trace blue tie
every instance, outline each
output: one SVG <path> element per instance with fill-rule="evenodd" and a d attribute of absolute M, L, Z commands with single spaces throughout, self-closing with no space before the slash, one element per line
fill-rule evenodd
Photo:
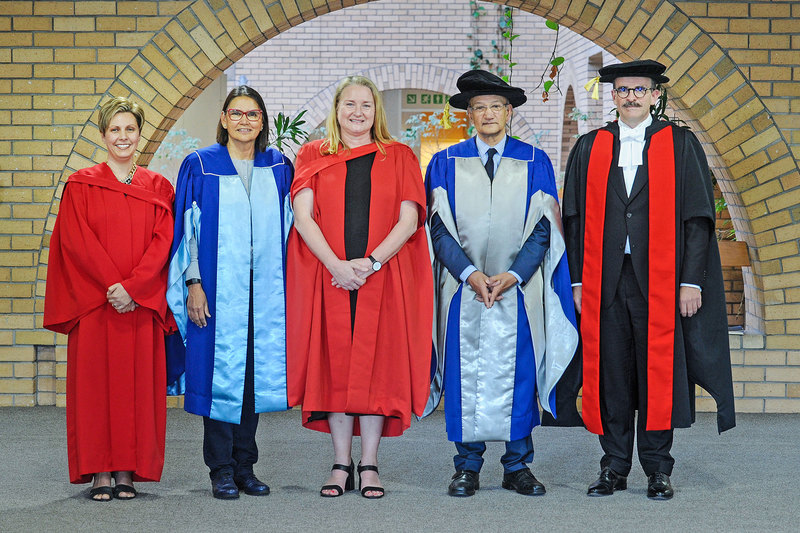
<path fill-rule="evenodd" d="M 485 166 L 486 171 L 490 181 L 493 180 L 495 168 L 493 157 L 498 151 L 494 148 L 490 148 L 487 152 L 488 157 Z"/>

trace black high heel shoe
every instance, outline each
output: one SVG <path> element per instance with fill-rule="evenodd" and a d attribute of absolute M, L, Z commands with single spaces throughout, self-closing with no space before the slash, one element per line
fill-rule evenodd
<path fill-rule="evenodd" d="M 373 465 L 361 465 L 360 462 L 357 468 L 359 476 L 359 487 L 362 497 L 369 499 L 378 499 L 383 497 L 385 493 L 384 487 L 368 486 L 363 486 L 361 475 L 362 472 L 367 471 L 373 471 L 377 474 L 379 474 L 377 466 Z M 380 494 L 368 496 L 366 492 L 375 492 Z"/>
<path fill-rule="evenodd" d="M 352 460 L 349 466 L 341 464 L 334 464 L 331 470 L 341 470 L 347 472 L 347 477 L 345 481 L 344 490 L 340 485 L 334 484 L 324 485 L 320 490 L 320 495 L 323 497 L 336 497 L 340 496 L 346 492 L 354 489 L 354 463 Z M 336 491 L 336 494 L 327 494 L 323 492 L 328 490 Z"/>

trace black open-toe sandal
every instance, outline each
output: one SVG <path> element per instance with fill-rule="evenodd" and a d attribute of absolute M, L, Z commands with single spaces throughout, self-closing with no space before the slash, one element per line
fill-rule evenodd
<path fill-rule="evenodd" d="M 137 492 L 134 487 L 124 484 L 116 484 L 113 489 L 114 498 L 122 500 L 130 500 L 136 498 Z M 132 496 L 121 496 L 121 493 L 132 493 Z"/>
<path fill-rule="evenodd" d="M 113 499 L 114 495 L 111 486 L 99 486 L 99 487 L 91 488 L 88 496 L 90 500 L 98 502 L 109 502 Z M 95 498 L 95 496 L 100 496 L 103 495 L 107 495 L 109 499 L 99 498 Z"/>
<path fill-rule="evenodd" d="M 335 484 L 325 485 L 320 489 L 320 495 L 323 497 L 336 497 L 340 496 L 346 492 L 354 489 L 354 477 L 353 473 L 354 469 L 354 464 L 352 460 L 349 466 L 341 464 L 334 464 L 331 470 L 341 470 L 347 472 L 347 477 L 345 481 L 344 489 L 339 485 Z M 327 494 L 323 492 L 329 490 L 336 491 L 336 494 Z"/>
<path fill-rule="evenodd" d="M 359 487 L 362 497 L 369 499 L 378 499 L 383 497 L 385 493 L 384 487 L 367 486 L 363 486 L 361 475 L 362 472 L 367 471 L 373 471 L 377 474 L 379 473 L 376 465 L 361 465 L 360 462 L 357 469 L 359 476 Z M 366 492 L 376 492 L 380 494 L 367 496 Z"/>

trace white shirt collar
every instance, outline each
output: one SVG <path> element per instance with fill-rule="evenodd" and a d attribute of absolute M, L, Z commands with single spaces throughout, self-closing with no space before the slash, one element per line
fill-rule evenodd
<path fill-rule="evenodd" d="M 498 154 L 502 156 L 507 139 L 507 135 L 504 135 L 501 141 L 494 146 L 489 146 L 488 144 L 481 140 L 479 136 L 475 137 L 478 150 L 480 155 L 482 159 L 486 159 L 486 154 L 490 148 L 495 148 Z"/>
<path fill-rule="evenodd" d="M 652 124 L 652 117 L 648 115 L 648 117 L 634 128 L 630 127 L 621 121 L 617 121 L 620 131 L 620 150 L 618 166 L 623 168 L 640 166 L 643 162 L 642 154 L 645 143 L 645 131 L 648 126 Z"/>

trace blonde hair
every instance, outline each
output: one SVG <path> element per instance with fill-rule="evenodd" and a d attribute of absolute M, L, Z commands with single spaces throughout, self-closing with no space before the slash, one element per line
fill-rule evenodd
<path fill-rule="evenodd" d="M 371 91 L 374 100 L 375 108 L 374 122 L 371 131 L 372 140 L 376 143 L 381 153 L 385 155 L 384 144 L 390 144 L 395 140 L 389 132 L 382 98 L 378 89 L 371 80 L 363 76 L 348 76 L 341 81 L 336 89 L 332 107 L 326 119 L 326 136 L 320 147 L 321 154 L 336 154 L 341 146 L 348 150 L 341 137 L 341 132 L 337 117 L 337 113 L 343 90 L 352 85 L 358 85 L 366 87 Z"/>
<path fill-rule="evenodd" d="M 144 111 L 142 107 L 136 103 L 125 97 L 118 96 L 113 98 L 102 105 L 99 111 L 98 118 L 98 128 L 101 134 L 104 134 L 114 116 L 119 113 L 129 112 L 134 115 L 140 132 L 144 122 Z"/>

